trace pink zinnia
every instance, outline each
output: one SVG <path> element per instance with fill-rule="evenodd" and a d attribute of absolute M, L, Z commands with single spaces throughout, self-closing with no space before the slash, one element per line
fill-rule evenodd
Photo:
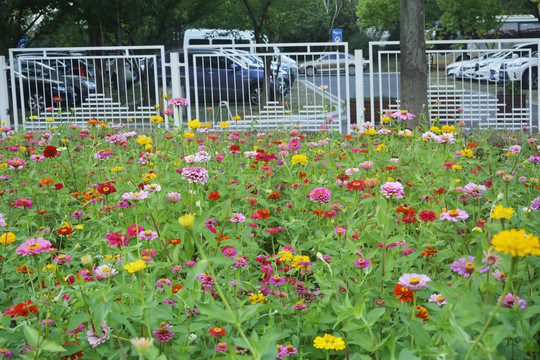
<path fill-rule="evenodd" d="M 127 231 L 127 235 L 130 237 L 134 237 L 140 232 L 144 230 L 145 229 L 141 226 L 140 225 L 138 226 L 135 224 L 134 224 L 130 226 Z"/>
<path fill-rule="evenodd" d="M 455 138 L 453 134 L 449 133 L 443 133 L 442 135 L 438 136 L 435 137 L 435 140 L 439 143 L 451 143 L 455 142 Z"/>
<path fill-rule="evenodd" d="M 381 191 L 386 198 L 390 198 L 393 194 L 397 197 L 395 198 L 401 198 L 405 197 L 406 194 L 401 183 L 397 182 L 388 182 L 384 184 L 380 187 Z"/>
<path fill-rule="evenodd" d="M 235 248 L 231 246 L 226 246 L 222 248 L 222 251 L 221 251 L 224 256 L 227 257 L 231 258 L 236 256 L 237 254 L 237 252 Z"/>
<path fill-rule="evenodd" d="M 226 342 L 220 342 L 215 346 L 215 350 L 218 352 L 223 352 L 228 351 L 228 346 Z"/>
<path fill-rule="evenodd" d="M 288 148 L 291 150 L 295 151 L 301 149 L 302 146 L 299 140 L 295 139 L 292 139 L 288 144 Z"/>
<path fill-rule="evenodd" d="M 173 325 L 169 325 L 163 322 L 161 324 L 161 329 L 157 330 L 153 330 L 152 332 L 156 338 L 156 339 L 159 343 L 163 343 L 168 342 L 172 339 L 175 334 L 174 332 L 167 330 L 173 327 L 171 326 Z"/>
<path fill-rule="evenodd" d="M 201 184 L 205 184 L 208 180 L 209 175 L 207 170 L 203 168 L 199 167 L 185 167 L 187 168 L 180 169 L 176 169 L 177 173 L 181 174 L 183 179 L 188 180 L 189 183 L 195 183 L 197 182 Z"/>
<path fill-rule="evenodd" d="M 369 161 L 365 161 L 359 164 L 359 166 L 365 170 L 367 170 L 371 169 L 371 168 L 374 164 L 373 162 Z"/>
<path fill-rule="evenodd" d="M 150 230 L 146 230 L 144 231 L 140 231 L 139 234 L 138 233 L 140 239 L 145 240 L 153 240 L 157 238 L 158 236 L 157 232 Z"/>
<path fill-rule="evenodd" d="M 122 197 L 124 200 L 133 201 L 142 200 L 147 198 L 148 196 L 148 192 L 144 191 L 139 191 L 141 192 L 128 192 L 124 193 Z"/>
<path fill-rule="evenodd" d="M 355 267 L 366 268 L 370 265 L 370 261 L 367 259 L 362 258 L 358 258 L 355 262 L 354 265 Z"/>
<path fill-rule="evenodd" d="M 457 209 L 453 210 L 441 213 L 440 218 L 440 220 L 448 220 L 450 221 L 457 222 L 459 218 L 465 220 L 469 217 L 468 213 L 463 210 Z"/>
<path fill-rule="evenodd" d="M 453 262 L 450 269 L 457 273 L 466 277 L 469 277 L 475 270 L 474 265 L 475 257 L 471 256 L 468 257 L 468 263 L 466 258 L 461 258 L 458 260 Z M 479 269 L 479 273 L 483 273 L 489 270 L 489 266 Z"/>
<path fill-rule="evenodd" d="M 400 277 L 398 283 L 402 286 L 407 288 L 413 291 L 420 290 L 427 288 L 427 282 L 433 281 L 426 275 L 422 274 L 411 273 L 413 274 L 405 274 Z"/>
<path fill-rule="evenodd" d="M 188 100 L 184 98 L 171 98 L 168 103 L 169 106 L 173 105 L 174 106 L 188 106 L 189 104 Z"/>
<path fill-rule="evenodd" d="M 505 297 L 501 305 L 502 307 L 511 308 L 513 307 L 517 300 L 519 310 L 520 309 L 525 309 L 527 306 L 527 302 L 524 300 L 518 297 L 513 295 L 512 293 L 508 293 Z M 498 301 L 500 301 L 502 297 L 499 297 Z"/>
<path fill-rule="evenodd" d="M 410 113 L 405 110 L 400 110 L 402 111 L 395 112 L 391 114 L 391 117 L 396 118 L 398 118 L 402 120 L 410 120 L 414 118 L 415 116 L 414 114 Z"/>
<path fill-rule="evenodd" d="M 109 333 L 111 332 L 111 328 L 106 326 L 105 319 L 99 326 L 101 330 L 101 334 L 99 337 L 91 324 L 89 327 L 89 329 L 87 333 L 87 339 L 89 343 L 92 347 L 96 347 L 101 344 L 105 342 L 110 337 Z"/>
<path fill-rule="evenodd" d="M 119 250 L 122 246 L 127 246 L 129 240 L 128 236 L 123 234 L 119 232 L 115 233 L 109 233 L 109 232 L 104 235 L 105 238 L 109 240 L 109 244 L 112 246 L 116 246 Z"/>
<path fill-rule="evenodd" d="M 483 195 L 482 191 L 486 191 L 486 187 L 483 185 L 478 185 L 474 183 L 470 182 L 468 184 L 463 187 L 463 192 L 464 190 L 465 194 L 475 199 L 479 199 L 483 197 Z"/>
<path fill-rule="evenodd" d="M 429 297 L 428 302 L 434 302 L 440 307 L 443 305 L 447 304 L 449 302 L 441 295 L 443 294 L 434 294 Z"/>
<path fill-rule="evenodd" d="M 309 195 L 308 196 L 311 201 L 316 202 L 323 204 L 331 201 L 331 197 L 332 195 L 330 190 L 324 187 L 320 187 L 313 189 Z"/>
<path fill-rule="evenodd" d="M 238 222 L 240 223 L 245 221 L 246 217 L 241 213 L 237 212 L 234 212 L 233 215 L 234 215 L 230 220 L 230 222 L 234 222 L 232 223 Z"/>
<path fill-rule="evenodd" d="M 25 198 L 20 198 L 16 200 L 15 205 L 17 207 L 26 207 L 27 209 L 31 209 L 33 204 L 33 201 L 29 199 Z"/>
<path fill-rule="evenodd" d="M 37 239 L 33 238 L 28 239 L 16 249 L 16 253 L 24 256 L 29 255 L 34 255 L 39 254 L 43 252 L 47 252 L 51 250 L 51 243 L 43 238 L 39 236 Z"/>
<path fill-rule="evenodd" d="M 282 277 L 278 275 L 277 275 L 270 277 L 269 283 L 275 286 L 277 286 L 281 285 L 285 283 L 285 277 Z"/>
<path fill-rule="evenodd" d="M 279 351 L 276 357 L 278 359 L 282 359 L 283 357 L 291 355 L 297 353 L 297 348 L 291 345 L 287 345 L 287 346 L 278 344 L 278 349 Z"/>

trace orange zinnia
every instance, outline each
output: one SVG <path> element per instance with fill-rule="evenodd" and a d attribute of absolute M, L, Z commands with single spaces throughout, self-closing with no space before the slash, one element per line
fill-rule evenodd
<path fill-rule="evenodd" d="M 424 319 L 423 320 L 425 324 L 428 320 L 430 316 L 425 307 L 420 306 L 416 306 L 417 310 L 419 310 L 415 316 L 418 318 Z"/>
<path fill-rule="evenodd" d="M 54 180 L 50 178 L 47 178 L 43 179 L 40 183 L 40 185 L 45 186 L 50 185 L 54 183 Z"/>
<path fill-rule="evenodd" d="M 408 302 L 414 300 L 414 292 L 411 290 L 397 283 L 393 291 L 394 292 L 393 296 L 395 297 L 399 297 L 399 302 Z"/>

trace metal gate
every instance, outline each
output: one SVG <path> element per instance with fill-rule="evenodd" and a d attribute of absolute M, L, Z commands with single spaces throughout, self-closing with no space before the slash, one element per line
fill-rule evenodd
<path fill-rule="evenodd" d="M 164 46 L 136 46 L 128 47 L 58 48 L 26 49 L 10 49 L 10 79 L 11 111 L 15 127 L 21 125 L 30 130 L 50 128 L 56 122 L 71 122 L 84 125 L 91 119 L 115 125 L 126 122 L 138 127 L 149 127 L 149 118 L 158 114 L 162 100 L 160 89 L 164 88 L 164 83 L 158 83 L 159 79 L 156 59 L 164 56 Z"/>

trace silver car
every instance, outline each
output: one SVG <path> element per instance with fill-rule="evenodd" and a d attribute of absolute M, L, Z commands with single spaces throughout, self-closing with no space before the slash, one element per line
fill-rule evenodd
<path fill-rule="evenodd" d="M 344 72 L 347 67 L 350 75 L 355 75 L 355 65 L 354 63 L 355 59 L 353 55 L 341 53 L 332 53 L 321 56 L 318 60 L 305 62 L 298 68 L 298 72 L 304 74 L 304 73 L 308 76 L 312 76 L 317 73 L 321 73 Z M 364 69 L 368 64 L 364 62 Z"/>

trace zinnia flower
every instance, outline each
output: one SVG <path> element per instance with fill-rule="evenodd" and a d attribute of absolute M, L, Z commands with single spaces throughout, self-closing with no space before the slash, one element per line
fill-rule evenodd
<path fill-rule="evenodd" d="M 175 334 L 174 332 L 167 330 L 173 327 L 171 326 L 173 325 L 169 325 L 162 321 L 160 325 L 162 329 L 154 330 L 152 332 L 156 338 L 156 339 L 159 343 L 163 343 L 168 342 L 172 339 Z"/>
<path fill-rule="evenodd" d="M 318 349 L 335 350 L 341 350 L 345 349 L 345 344 L 342 338 L 340 337 L 336 337 L 332 335 L 328 334 L 324 334 L 324 336 L 323 337 L 317 336 L 314 340 L 314 347 Z"/>
<path fill-rule="evenodd" d="M 51 243 L 43 238 L 41 237 L 36 238 L 32 238 L 28 239 L 22 244 L 17 248 L 16 253 L 24 256 L 29 255 L 34 255 L 39 254 L 43 252 L 47 252 L 51 250 Z"/>
<path fill-rule="evenodd" d="M 105 319 L 99 326 L 101 330 L 101 336 L 98 336 L 92 325 L 89 326 L 89 329 L 87 333 L 87 338 L 90 345 L 94 348 L 103 343 L 110 337 L 109 333 L 111 332 L 111 328 L 106 326 Z"/>
<path fill-rule="evenodd" d="M 142 200 L 147 198 L 149 193 L 145 191 L 142 191 L 138 192 L 128 192 L 124 193 L 122 197 L 124 200 L 133 201 Z"/>
<path fill-rule="evenodd" d="M 218 337 L 223 336 L 226 334 L 226 330 L 223 328 L 218 327 L 214 327 L 209 330 L 209 334 L 210 334 L 215 337 Z"/>
<path fill-rule="evenodd" d="M 313 189 L 308 196 L 311 201 L 316 202 L 323 204 L 331 201 L 332 196 L 331 191 L 324 187 L 319 187 L 314 189 Z"/>
<path fill-rule="evenodd" d="M 431 295 L 428 301 L 429 302 L 433 302 L 437 304 L 439 306 L 441 306 L 448 303 L 448 302 L 444 297 L 442 294 L 435 294 Z"/>
<path fill-rule="evenodd" d="M 406 194 L 401 183 L 397 182 L 387 182 L 380 187 L 380 190 L 386 198 L 391 198 L 394 194 L 396 198 L 401 198 L 405 197 Z"/>
<path fill-rule="evenodd" d="M 515 212 L 512 208 L 504 208 L 503 205 L 497 205 L 493 210 L 491 213 L 491 218 L 498 219 L 510 219 Z"/>
<path fill-rule="evenodd" d="M 426 275 L 422 274 L 411 273 L 413 274 L 405 274 L 400 277 L 398 283 L 403 286 L 413 291 L 421 290 L 427 288 L 427 282 L 433 281 Z"/>
<path fill-rule="evenodd" d="M 362 268 L 366 268 L 370 265 L 370 261 L 367 259 L 361 258 L 359 258 L 355 261 L 354 266 Z"/>
<path fill-rule="evenodd" d="M 504 254 L 511 253 L 513 257 L 518 256 L 522 257 L 528 255 L 540 255 L 540 239 L 532 234 L 526 234 L 525 229 L 518 230 L 512 229 L 510 230 L 504 230 L 493 236 L 492 243 L 491 241 L 492 246 L 496 251 L 506 253 Z"/>
<path fill-rule="evenodd" d="M 469 216 L 467 212 L 463 210 L 459 209 L 454 209 L 456 210 L 452 210 L 445 212 L 441 213 L 440 217 L 440 220 L 447 220 L 451 221 L 456 222 L 460 219 L 466 220 Z"/>
<path fill-rule="evenodd" d="M 142 270 L 146 268 L 146 264 L 144 261 L 140 260 L 136 260 L 135 262 L 132 262 L 123 267 L 130 273 L 134 273 Z"/>
<path fill-rule="evenodd" d="M 475 257 L 471 256 L 468 257 L 468 263 L 466 258 L 461 258 L 458 260 L 453 262 L 451 266 L 451 269 L 455 272 L 466 277 L 469 277 L 475 270 L 473 263 L 474 263 L 475 259 Z M 489 266 L 486 267 L 479 270 L 480 273 L 483 273 L 489 270 Z"/>
<path fill-rule="evenodd" d="M 503 307 L 508 308 L 512 308 L 516 302 L 517 301 L 519 310 L 520 309 L 525 309 L 527 306 L 527 302 L 524 300 L 518 297 L 513 295 L 512 293 L 508 293 L 505 297 L 501 305 Z M 499 297 L 498 302 L 501 301 L 501 297 Z"/>

